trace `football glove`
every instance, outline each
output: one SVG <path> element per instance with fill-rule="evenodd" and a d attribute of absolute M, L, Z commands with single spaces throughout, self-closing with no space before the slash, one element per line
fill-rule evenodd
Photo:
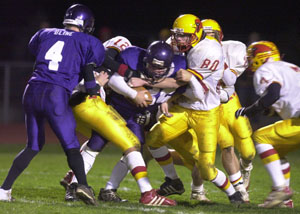
<path fill-rule="evenodd" d="M 134 121 L 138 124 L 142 126 L 145 126 L 149 124 L 151 116 L 151 113 L 147 110 L 143 113 L 145 114 L 140 113 L 136 114 L 134 118 Z"/>
<path fill-rule="evenodd" d="M 246 114 L 246 108 L 244 107 L 242 107 L 238 109 L 235 113 L 235 117 L 238 118 L 240 116 L 245 116 Z"/>

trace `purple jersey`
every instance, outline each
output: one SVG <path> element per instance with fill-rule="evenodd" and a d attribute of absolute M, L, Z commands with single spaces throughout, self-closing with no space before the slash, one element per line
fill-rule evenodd
<path fill-rule="evenodd" d="M 78 83 L 79 83 L 83 76 L 81 72 L 83 67 L 87 64 L 94 63 L 99 66 L 103 63 L 105 56 L 105 50 L 100 40 L 90 35 L 81 32 L 77 32 L 65 29 L 51 28 L 47 28 L 39 31 L 32 37 L 28 45 L 31 52 L 36 58 L 36 62 L 33 74 L 29 82 L 35 81 L 52 83 L 63 87 L 67 89 L 71 92 Z"/>

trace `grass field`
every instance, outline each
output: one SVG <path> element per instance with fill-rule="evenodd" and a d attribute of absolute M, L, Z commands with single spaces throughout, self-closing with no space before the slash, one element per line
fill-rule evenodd
<path fill-rule="evenodd" d="M 138 203 L 140 195 L 137 185 L 131 175 L 128 175 L 122 183 L 118 192 L 122 198 L 126 198 L 130 202 L 121 204 L 107 203 L 100 203 L 99 207 L 86 206 L 83 202 L 76 202 L 72 203 L 64 201 L 64 190 L 59 184 L 59 180 L 64 176 L 68 169 L 66 159 L 60 146 L 55 144 L 46 144 L 43 151 L 35 158 L 21 176 L 18 178 L 13 187 L 13 196 L 17 201 L 10 203 L 4 202 L 0 202 L 0 213 L 16 214 L 41 213 L 66 213 L 70 214 L 77 213 L 83 214 L 96 213 L 120 213 L 124 214 L 129 213 L 181 214 L 192 213 L 198 214 L 233 213 L 253 214 L 264 213 L 300 213 L 300 158 L 299 151 L 292 153 L 288 156 L 291 164 L 291 186 L 294 191 L 293 197 L 295 208 L 291 209 L 286 208 L 266 209 L 258 208 L 257 205 L 263 201 L 270 191 L 271 181 L 257 156 L 254 162 L 254 167 L 251 179 L 250 194 L 251 203 L 238 208 L 230 204 L 226 195 L 209 182 L 205 182 L 205 187 L 208 192 L 208 197 L 215 202 L 213 205 L 202 204 L 196 201 L 189 200 L 190 192 L 190 184 L 191 180 L 190 173 L 186 168 L 181 167 L 177 167 L 177 171 L 185 186 L 186 192 L 180 196 L 169 196 L 178 202 L 178 206 L 169 208 L 163 207 L 150 207 L 144 206 Z M 114 165 L 120 158 L 120 151 L 113 147 L 107 147 L 97 158 L 94 166 L 88 175 L 88 182 L 94 189 L 97 196 L 100 188 L 105 186 L 107 180 Z M 12 145 L 0 144 L 0 186 L 4 179 L 16 154 L 22 149 L 24 145 Z M 151 161 L 148 168 L 148 172 L 151 183 L 154 188 L 158 188 L 163 181 L 163 172 L 155 161 Z M 217 158 L 216 165 L 223 170 L 220 163 L 220 158 Z"/>

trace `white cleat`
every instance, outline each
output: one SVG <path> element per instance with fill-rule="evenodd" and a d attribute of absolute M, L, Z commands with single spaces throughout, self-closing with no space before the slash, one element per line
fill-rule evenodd
<path fill-rule="evenodd" d="M 12 190 L 13 189 L 7 190 L 3 190 L 5 189 L 0 188 L 0 201 L 6 201 L 10 202 L 14 200 L 15 199 L 11 196 Z"/>
<path fill-rule="evenodd" d="M 196 192 L 197 191 L 192 191 L 191 194 L 190 199 L 192 200 L 196 200 L 201 202 L 210 203 L 212 202 L 206 197 L 206 191 L 202 191 Z"/>
<path fill-rule="evenodd" d="M 243 199 L 245 203 L 250 203 L 249 194 L 246 189 L 244 185 L 245 184 L 240 184 L 234 187 L 237 192 L 238 190 L 241 194 L 242 196 L 242 200 Z"/>
<path fill-rule="evenodd" d="M 244 166 L 243 161 L 240 157 L 240 168 L 243 180 L 244 185 L 247 191 L 249 189 L 250 183 L 250 178 L 251 172 L 253 168 L 252 161 L 249 165 L 248 163 L 248 166 Z"/>

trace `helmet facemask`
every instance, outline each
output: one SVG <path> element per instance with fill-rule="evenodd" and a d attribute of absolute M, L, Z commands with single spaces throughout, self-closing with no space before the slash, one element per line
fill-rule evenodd
<path fill-rule="evenodd" d="M 196 34 L 182 33 L 177 33 L 173 31 L 175 33 L 173 33 L 171 38 L 173 43 L 175 43 L 177 47 L 180 52 L 185 52 L 189 50 L 193 45 L 197 40 L 198 42 L 198 36 L 197 38 Z"/>
<path fill-rule="evenodd" d="M 165 79 L 168 73 L 172 63 L 174 54 L 172 49 L 171 46 L 164 41 L 155 41 L 148 47 L 144 58 L 144 68 L 145 68 L 143 72 L 145 77 L 145 80 L 151 83 L 156 83 L 160 82 Z"/>

